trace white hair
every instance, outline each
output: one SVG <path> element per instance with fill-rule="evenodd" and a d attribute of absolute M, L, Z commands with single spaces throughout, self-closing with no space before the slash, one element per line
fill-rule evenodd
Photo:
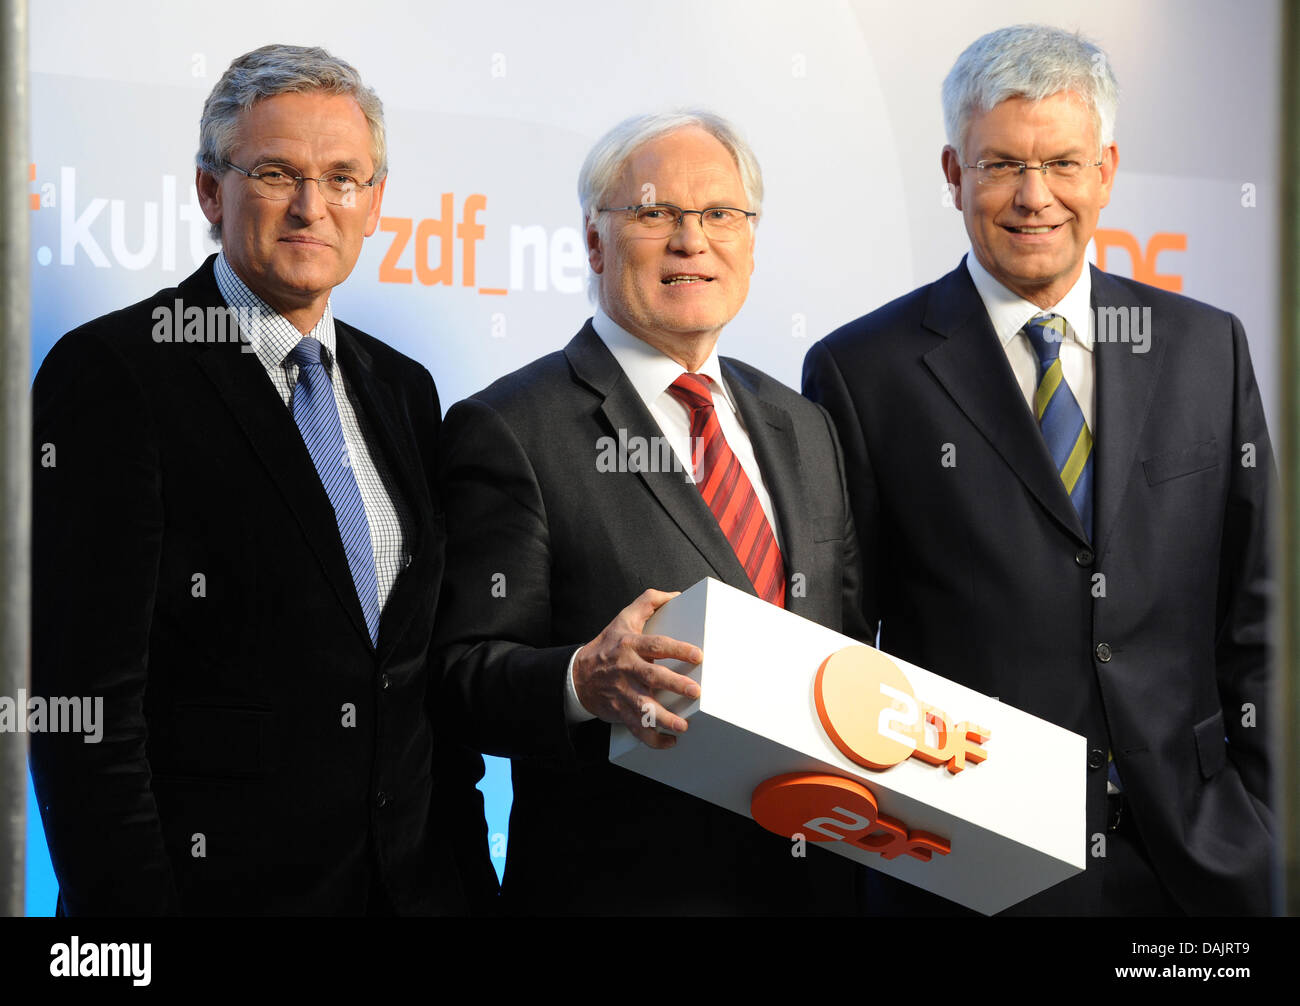
<path fill-rule="evenodd" d="M 367 121 L 371 137 L 371 155 L 375 166 L 374 181 L 379 182 L 387 175 L 387 149 L 382 104 L 376 93 L 364 84 L 358 72 L 349 64 L 318 47 L 270 44 L 237 57 L 226 70 L 205 101 L 200 121 L 200 144 L 196 159 L 198 168 L 218 176 L 227 170 L 227 162 L 236 144 L 240 116 L 260 101 L 280 94 L 322 92 L 332 95 L 348 95 L 356 100 Z M 213 239 L 220 242 L 220 224 L 213 224 L 210 230 Z"/>
<path fill-rule="evenodd" d="M 704 109 L 688 108 L 664 112 L 636 115 L 620 122 L 597 141 L 584 160 L 578 179 L 578 193 L 582 214 L 584 235 L 589 225 L 596 224 L 604 241 L 607 232 L 598 221 L 600 207 L 604 205 L 619 182 L 623 168 L 634 153 L 647 143 L 680 129 L 698 127 L 713 136 L 728 150 L 736 164 L 748 204 L 747 210 L 760 213 L 763 190 L 761 171 L 756 156 L 735 127 L 720 115 Z M 589 279 L 589 295 L 595 300 L 601 278 L 593 272 Z"/>
<path fill-rule="evenodd" d="M 1020 97 L 1036 102 L 1063 92 L 1073 92 L 1085 101 L 1093 119 L 1099 150 L 1113 142 L 1119 88 L 1105 51 L 1079 34 L 1046 25 L 1026 24 L 1000 29 L 980 37 L 962 52 L 942 84 L 942 100 L 947 141 L 965 161 L 964 145 L 972 116 L 987 112 L 1006 99 Z"/>

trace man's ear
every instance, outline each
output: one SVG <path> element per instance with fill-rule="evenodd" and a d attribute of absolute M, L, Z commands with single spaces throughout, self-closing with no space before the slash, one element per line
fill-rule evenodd
<path fill-rule="evenodd" d="M 387 176 L 372 188 L 371 205 L 367 215 L 364 232 L 364 237 L 370 237 L 375 231 L 381 217 L 381 203 Z"/>
<path fill-rule="evenodd" d="M 586 242 L 588 250 L 589 264 L 593 273 L 600 275 L 603 271 L 603 243 L 599 230 L 594 220 L 587 223 L 586 234 Z"/>
<path fill-rule="evenodd" d="M 957 151 L 951 146 L 944 146 L 941 155 L 941 165 L 956 208 L 962 211 L 962 193 L 961 184 L 962 168 L 961 159 Z"/>
<path fill-rule="evenodd" d="M 1113 142 L 1103 149 L 1101 171 L 1102 193 L 1102 200 L 1100 204 L 1103 208 L 1108 205 L 1118 164 L 1118 152 L 1117 145 Z"/>
<path fill-rule="evenodd" d="M 220 225 L 222 218 L 222 209 L 220 181 L 216 176 L 201 168 L 196 168 L 196 187 L 201 208 L 209 223 Z"/>

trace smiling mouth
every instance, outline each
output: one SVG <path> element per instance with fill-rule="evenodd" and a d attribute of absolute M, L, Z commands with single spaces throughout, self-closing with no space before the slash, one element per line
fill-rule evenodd
<path fill-rule="evenodd" d="M 713 282 L 713 277 L 706 276 L 698 274 L 676 274 L 660 280 L 663 285 L 683 285 L 704 282 Z"/>
<path fill-rule="evenodd" d="M 1064 224 L 1056 224 L 1058 225 L 1018 226 L 1013 226 L 1003 225 L 1004 229 L 1012 233 L 1032 235 L 1046 234 L 1052 232 Z"/>

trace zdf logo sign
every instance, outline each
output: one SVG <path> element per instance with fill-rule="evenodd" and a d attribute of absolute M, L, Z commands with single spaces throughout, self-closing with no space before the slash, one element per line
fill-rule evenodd
<path fill-rule="evenodd" d="M 944 711 L 917 700 L 910 683 L 899 667 L 881 651 L 867 646 L 852 646 L 833 653 L 821 664 L 814 682 L 814 698 L 819 719 L 829 738 L 848 759 L 873 770 L 885 770 L 913 756 L 934 765 L 945 765 L 950 773 L 957 774 L 965 769 L 967 761 L 978 764 L 988 757 L 982 745 L 990 739 L 990 731 L 966 721 L 954 723 Z"/>
<path fill-rule="evenodd" d="M 934 765 L 943 765 L 954 775 L 988 758 L 982 745 L 990 739 L 990 731 L 969 722 L 955 722 L 940 709 L 918 700 L 902 669 L 878 649 L 854 645 L 832 653 L 819 667 L 814 682 L 814 699 L 820 723 L 833 744 L 853 762 L 879 772 L 915 757 Z M 769 778 L 753 790 L 750 814 L 761 827 L 787 837 L 802 836 L 814 843 L 841 842 L 890 860 L 906 855 L 923 862 L 952 853 L 950 840 L 927 830 L 911 829 L 902 820 L 880 813 L 876 795 L 861 781 L 830 774 L 798 772 Z"/>
<path fill-rule="evenodd" d="M 751 798 L 751 815 L 764 829 L 789 837 L 800 834 L 815 843 L 842 841 L 891 860 L 905 854 L 928 863 L 934 854 L 948 855 L 951 849 L 949 841 L 928 831 L 909 830 L 903 822 L 879 813 L 877 799 L 866 786 L 854 780 L 832 775 L 793 773 L 768 779 L 756 788 Z"/>

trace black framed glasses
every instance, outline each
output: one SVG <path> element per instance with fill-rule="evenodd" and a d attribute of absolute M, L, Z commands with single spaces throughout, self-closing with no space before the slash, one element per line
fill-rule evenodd
<path fill-rule="evenodd" d="M 612 207 L 598 207 L 598 212 L 628 212 L 632 214 L 638 233 L 646 237 L 665 237 L 675 232 L 687 214 L 698 214 L 703 232 L 712 240 L 724 241 L 734 239 L 741 233 L 749 219 L 757 216 L 756 212 L 726 206 L 712 207 L 700 210 L 686 209 L 667 203 L 645 203 L 630 206 Z"/>
<path fill-rule="evenodd" d="M 261 163 L 249 171 L 226 160 L 225 164 L 252 180 L 254 191 L 264 198 L 272 200 L 284 200 L 292 198 L 299 192 L 303 183 L 307 181 L 315 182 L 322 197 L 331 205 L 354 206 L 361 190 L 371 188 L 376 184 L 375 180 L 361 181 L 345 171 L 335 171 L 326 176 L 315 178 L 298 174 L 297 169 L 285 164 L 273 162 Z"/>
<path fill-rule="evenodd" d="M 1078 181 L 1083 177 L 1085 169 L 1100 166 L 1104 161 L 1084 162 L 1067 159 L 1054 159 L 1035 166 L 1022 161 L 1005 159 L 989 159 L 962 166 L 977 171 L 977 183 L 983 185 L 1005 185 L 1018 184 L 1025 171 L 1042 171 L 1045 181 L 1050 185 L 1053 180 L 1067 185 Z"/>

